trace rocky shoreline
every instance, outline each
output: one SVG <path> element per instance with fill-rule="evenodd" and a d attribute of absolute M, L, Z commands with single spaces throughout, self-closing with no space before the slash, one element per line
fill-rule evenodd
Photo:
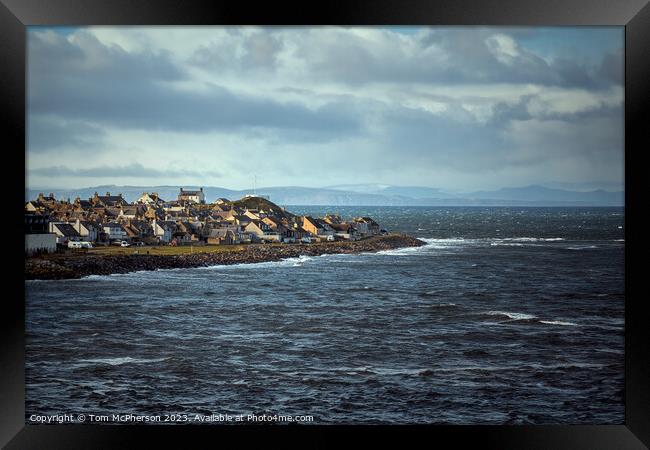
<path fill-rule="evenodd" d="M 198 253 L 178 255 L 150 255 L 144 254 L 122 255 L 95 255 L 81 254 L 69 256 L 51 255 L 27 258 L 25 262 L 25 280 L 49 280 L 82 278 L 91 275 L 105 275 L 138 271 L 150 271 L 159 269 L 190 268 L 218 265 L 267 262 L 302 256 L 317 256 L 325 254 L 345 254 L 380 251 L 406 247 L 418 247 L 426 244 L 423 241 L 403 234 L 389 234 L 356 241 L 327 242 L 311 244 L 292 244 L 279 246 L 263 245 L 251 245 L 238 250 L 210 253 Z"/>

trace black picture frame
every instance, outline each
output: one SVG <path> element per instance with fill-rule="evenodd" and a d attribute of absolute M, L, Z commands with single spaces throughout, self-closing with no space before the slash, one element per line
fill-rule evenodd
<path fill-rule="evenodd" d="M 6 255 L 5 288 L 14 288 L 4 299 L 0 396 L 4 412 L 0 416 L 0 444 L 10 449 L 41 448 L 119 448 L 131 446 L 135 437 L 145 438 L 149 448 L 155 439 L 179 444 L 189 438 L 208 438 L 212 442 L 236 435 L 239 440 L 262 433 L 270 439 L 285 439 L 287 433 L 294 433 L 308 445 L 322 445 L 352 430 L 359 431 L 368 439 L 383 441 L 388 437 L 407 438 L 414 431 L 428 435 L 427 443 L 453 442 L 455 447 L 469 444 L 482 447 L 515 448 L 627 449 L 646 448 L 650 443 L 650 371 L 647 327 L 650 317 L 643 303 L 646 296 L 640 286 L 641 268 L 634 262 L 643 252 L 640 218 L 641 153 L 647 150 L 648 134 L 644 118 L 650 116 L 650 4 L 645 0 L 610 1 L 606 0 L 486 0 L 402 1 L 378 0 L 335 2 L 268 2 L 252 5 L 244 2 L 183 0 L 0 0 L 0 100 L 0 121 L 4 126 L 5 156 L 13 155 L 16 161 L 5 166 L 6 187 L 11 191 L 10 220 L 21 220 L 18 209 L 24 209 L 24 193 L 18 180 L 25 161 L 18 149 L 25 148 L 25 116 L 26 27 L 32 25 L 219 25 L 227 24 L 330 25 L 453 25 L 562 26 L 625 25 L 625 228 L 626 249 L 625 358 L 625 424 L 601 426 L 406 426 L 387 427 L 283 426 L 278 427 L 172 426 L 25 425 L 24 412 L 24 283 L 18 255 L 24 254 L 19 237 Z"/>

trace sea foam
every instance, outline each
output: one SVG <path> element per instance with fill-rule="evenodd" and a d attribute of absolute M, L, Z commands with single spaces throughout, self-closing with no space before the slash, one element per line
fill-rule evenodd
<path fill-rule="evenodd" d="M 485 314 L 492 315 L 501 316 L 505 316 L 513 320 L 527 320 L 534 319 L 537 317 L 531 314 L 519 313 L 499 311 L 489 311 Z"/>
<path fill-rule="evenodd" d="M 540 323 L 552 325 L 567 326 L 577 326 L 577 324 L 572 322 L 562 321 L 556 320 L 554 321 L 550 320 L 546 321 L 544 320 L 540 320 Z"/>

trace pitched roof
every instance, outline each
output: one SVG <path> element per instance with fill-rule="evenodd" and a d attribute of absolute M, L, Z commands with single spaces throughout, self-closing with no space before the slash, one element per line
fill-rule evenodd
<path fill-rule="evenodd" d="M 125 204 L 127 203 L 125 199 L 120 195 L 116 196 L 111 195 L 107 196 L 97 196 L 97 199 L 103 204 L 110 206 L 114 206 L 120 204 Z"/>
<path fill-rule="evenodd" d="M 94 222 L 88 221 L 80 221 L 80 224 L 86 228 L 90 230 L 91 229 L 99 229 L 100 227 L 96 224 Z"/>
<path fill-rule="evenodd" d="M 338 223 L 336 224 L 330 224 L 330 227 L 337 231 L 349 231 L 350 228 L 352 228 L 350 224 L 346 223 Z"/>
<path fill-rule="evenodd" d="M 104 209 L 106 216 L 117 217 L 120 215 L 121 211 L 119 208 L 113 207 L 107 207 L 105 208 Z"/>
<path fill-rule="evenodd" d="M 203 191 L 201 190 L 186 190 L 182 188 L 181 189 L 179 193 L 179 197 L 184 196 L 196 196 L 203 195 Z"/>
<path fill-rule="evenodd" d="M 157 221 L 156 224 L 165 230 L 172 231 L 176 230 L 176 223 L 172 221 Z"/>
<path fill-rule="evenodd" d="M 133 214 L 133 215 L 141 213 L 142 209 L 139 205 L 126 205 L 122 207 L 122 214 Z"/>
<path fill-rule="evenodd" d="M 83 209 L 88 209 L 92 208 L 93 205 L 92 204 L 89 200 L 79 200 L 78 202 L 74 202 L 76 203 Z"/>
<path fill-rule="evenodd" d="M 123 230 L 124 230 L 123 225 L 117 222 L 108 222 L 104 224 L 104 227 L 115 228 L 119 228 Z"/>
<path fill-rule="evenodd" d="M 67 223 L 55 223 L 54 225 L 64 237 L 77 237 L 81 236 L 80 234 L 71 224 Z"/>

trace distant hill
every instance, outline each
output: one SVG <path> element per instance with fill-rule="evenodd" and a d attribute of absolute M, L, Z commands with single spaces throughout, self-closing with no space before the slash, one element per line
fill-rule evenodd
<path fill-rule="evenodd" d="M 354 185 L 340 185 L 328 187 L 330 189 L 348 191 L 361 193 L 388 196 L 409 197 L 414 199 L 453 198 L 454 195 L 437 188 L 414 186 L 397 186 L 374 184 L 356 184 Z"/>
<path fill-rule="evenodd" d="M 470 199 L 496 199 L 521 202 L 565 202 L 586 203 L 596 205 L 624 205 L 624 193 L 620 191 L 616 192 L 612 192 L 603 190 L 583 191 L 574 191 L 559 189 L 554 189 L 536 185 L 516 188 L 503 188 L 496 191 L 479 191 L 466 194 L 463 196 Z"/>
<path fill-rule="evenodd" d="M 480 191 L 464 193 L 453 193 L 430 187 L 375 185 L 365 185 L 342 185 L 323 188 L 311 188 L 295 186 L 260 188 L 256 190 L 258 194 L 268 195 L 273 203 L 283 206 L 289 205 L 376 206 L 624 206 L 624 192 L 606 190 L 578 191 L 549 188 L 535 185 L 513 188 L 504 188 L 492 191 Z M 144 192 L 157 192 L 159 196 L 165 200 L 173 200 L 177 198 L 180 186 L 126 186 L 105 185 L 78 189 L 30 189 L 25 192 L 26 200 L 35 199 L 40 191 L 46 195 L 52 192 L 57 199 L 74 199 L 78 197 L 85 199 L 93 196 L 95 192 L 116 194 L 121 193 L 129 203 L 134 201 Z M 248 190 L 234 190 L 218 187 L 204 187 L 205 198 L 210 203 L 219 198 L 237 200 L 252 192 Z M 197 188 L 189 185 L 185 189 Z"/>

